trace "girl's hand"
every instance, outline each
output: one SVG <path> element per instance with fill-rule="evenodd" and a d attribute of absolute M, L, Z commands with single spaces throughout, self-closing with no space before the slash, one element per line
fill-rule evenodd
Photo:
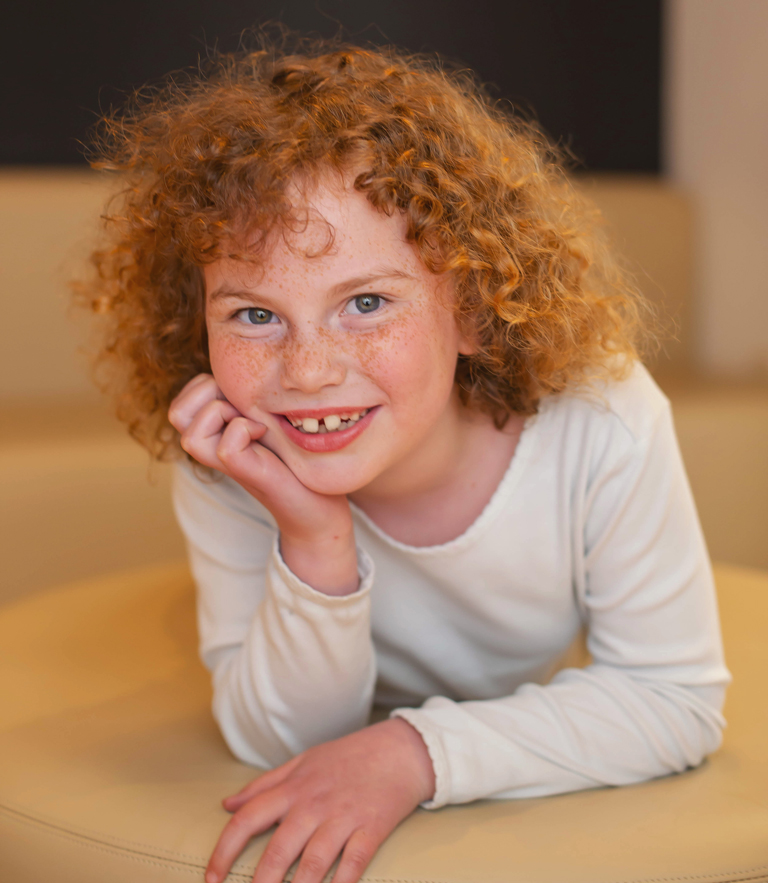
<path fill-rule="evenodd" d="M 252 836 L 260 834 L 273 825 L 278 825 L 261 857 L 253 879 L 254 883 L 281 883 L 291 864 L 302 855 L 292 883 L 319 883 L 341 852 L 341 859 L 332 883 L 357 883 L 379 846 L 402 820 L 423 801 L 433 797 L 435 782 L 431 761 L 420 734 L 405 721 L 396 717 L 338 739 L 312 748 L 248 784 L 241 792 L 222 801 L 225 809 L 235 813 L 222 832 L 206 869 L 205 883 L 220 883 Z"/>
<path fill-rule="evenodd" d="M 196 460 L 233 478 L 272 513 L 280 530 L 281 553 L 287 565 L 299 578 L 319 591 L 329 594 L 349 594 L 358 587 L 357 561 L 351 514 L 347 497 L 322 495 L 308 489 L 274 453 L 258 442 L 266 430 L 265 425 L 246 418 L 225 398 L 212 375 L 200 374 L 188 383 L 173 401 L 169 409 L 169 421 L 181 434 L 181 447 Z"/>

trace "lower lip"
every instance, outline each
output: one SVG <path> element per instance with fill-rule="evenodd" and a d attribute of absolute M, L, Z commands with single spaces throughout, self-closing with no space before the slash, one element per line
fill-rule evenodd
<path fill-rule="evenodd" d="M 323 433 L 304 433 L 295 428 L 284 415 L 276 415 L 284 431 L 289 439 L 303 449 L 311 452 L 320 453 L 331 452 L 339 450 L 350 444 L 361 435 L 370 424 L 379 407 L 375 406 L 369 410 L 366 415 L 358 420 L 353 426 L 346 429 Z"/>

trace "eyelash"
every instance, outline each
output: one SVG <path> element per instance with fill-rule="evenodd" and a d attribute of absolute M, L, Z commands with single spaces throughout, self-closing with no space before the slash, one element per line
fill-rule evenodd
<path fill-rule="evenodd" d="M 250 307 L 241 309 L 235 312 L 234 317 L 239 319 L 244 324 L 250 325 L 253 327 L 259 327 L 274 324 L 271 319 L 276 318 L 274 312 L 261 308 Z M 263 322 L 249 322 L 244 318 L 240 318 L 242 315 L 256 312 L 267 313 L 270 317 L 269 321 Z M 385 298 L 377 294 L 368 293 L 355 296 L 348 301 L 345 307 L 345 311 L 350 304 L 362 298 L 375 298 L 383 305 L 389 302 Z M 361 315 L 359 316 L 373 315 L 381 311 L 378 305 L 376 309 L 365 312 L 349 313 L 349 315 Z"/>
<path fill-rule="evenodd" d="M 355 296 L 347 302 L 347 306 L 351 303 L 362 298 L 368 298 L 377 299 L 382 305 L 389 302 L 385 298 L 380 295 L 372 293 L 367 293 Z M 353 313 L 350 315 L 371 315 L 380 311 L 378 308 L 369 312 Z"/>
<path fill-rule="evenodd" d="M 256 327 L 264 326 L 269 324 L 273 324 L 272 318 L 275 318 L 275 314 L 271 311 L 260 308 L 250 308 L 239 309 L 233 316 L 244 324 Z M 245 314 L 256 313 L 259 312 L 268 313 L 270 317 L 269 322 L 249 322 L 244 318 L 240 318 Z"/>

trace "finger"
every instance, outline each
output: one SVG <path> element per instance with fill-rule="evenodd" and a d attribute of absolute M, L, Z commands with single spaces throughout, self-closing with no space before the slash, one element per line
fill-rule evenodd
<path fill-rule="evenodd" d="M 253 879 L 253 883 L 282 883 L 288 870 L 301 854 L 308 841 L 316 830 L 317 822 L 309 816 L 294 818 L 290 816 L 280 825 L 272 836 L 258 863 Z"/>
<path fill-rule="evenodd" d="M 338 824 L 330 822 L 322 825 L 310 839 L 304 848 L 298 868 L 291 883 L 318 883 L 325 877 L 333 863 L 342 851 L 349 836 L 349 825 L 345 828 Z"/>
<path fill-rule="evenodd" d="M 173 399 L 169 408 L 169 416 L 183 418 L 185 408 L 189 402 L 193 406 L 195 402 L 195 397 L 200 395 L 200 389 L 213 390 L 213 395 L 209 397 L 216 397 L 215 392 L 218 388 L 212 375 L 208 374 L 199 374 L 189 381 Z"/>
<path fill-rule="evenodd" d="M 242 419 L 236 408 L 226 401 L 214 399 L 201 406 L 189 426 L 186 434 L 200 438 L 205 439 L 220 435 L 225 427 L 233 420 L 237 418 Z"/>
<path fill-rule="evenodd" d="M 255 432 L 245 424 L 251 422 L 241 418 L 233 421 L 227 426 L 216 449 L 216 455 L 222 463 L 220 468 L 242 485 L 251 495 L 265 506 L 282 526 L 289 523 L 306 510 L 308 499 L 311 494 L 279 457 L 262 444 L 253 444 Z M 266 433 L 266 427 L 262 427 L 261 434 Z"/>
<path fill-rule="evenodd" d="M 288 809 L 287 798 L 275 791 L 256 798 L 246 804 L 234 814 L 222 831 L 207 865 L 205 879 L 207 883 L 219 883 L 229 871 L 233 862 L 242 851 L 252 837 L 264 832 L 284 816 Z"/>
<path fill-rule="evenodd" d="M 234 419 L 227 425 L 216 446 L 215 455 L 237 481 L 253 484 L 256 489 L 269 475 L 270 469 L 280 462 L 272 453 L 262 446 L 252 444 L 265 434 L 267 427 L 263 424 L 240 416 Z"/>
<path fill-rule="evenodd" d="M 230 422 L 228 427 L 229 431 L 226 438 L 222 437 L 220 448 L 224 457 L 232 457 L 247 451 L 253 442 L 262 436 L 266 430 L 266 425 L 239 415 Z"/>
<path fill-rule="evenodd" d="M 215 399 L 202 406 L 185 431 L 181 433 L 180 443 L 182 448 L 197 460 L 205 465 L 220 469 L 221 465 L 216 453 L 223 431 L 230 421 L 239 417 L 239 412 L 228 402 Z"/>
<path fill-rule="evenodd" d="M 235 794 L 225 797 L 223 801 L 224 808 L 229 811 L 234 812 L 247 801 L 261 793 L 282 783 L 299 762 L 300 754 L 275 769 L 266 772 L 250 782 Z"/>
<path fill-rule="evenodd" d="M 372 859 L 378 847 L 385 838 L 376 836 L 362 829 L 358 829 L 350 837 L 345 846 L 336 872 L 331 883 L 357 883 Z"/>
<path fill-rule="evenodd" d="M 199 410 L 209 401 L 224 398 L 212 375 L 206 374 L 201 374 L 192 379 L 173 400 L 169 408 L 168 417 L 172 425 L 180 432 L 186 430 Z"/>
<path fill-rule="evenodd" d="M 307 503 L 308 491 L 279 457 L 263 444 L 252 444 L 267 431 L 264 425 L 241 417 L 231 421 L 224 432 L 216 452 L 230 475 L 242 484 L 277 517 L 275 503 L 282 512 L 300 513 Z"/>

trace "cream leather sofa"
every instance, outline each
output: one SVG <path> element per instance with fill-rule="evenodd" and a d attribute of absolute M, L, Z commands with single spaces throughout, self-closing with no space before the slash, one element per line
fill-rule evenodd
<path fill-rule="evenodd" d="M 5 883 L 161 883 L 202 880 L 205 863 L 228 816 L 219 801 L 257 774 L 230 756 L 211 719 L 209 678 L 196 658 L 193 587 L 184 564 L 131 570 L 35 593 L 0 608 L 0 879 Z M 729 724 L 724 746 L 696 770 L 635 786 L 590 791 L 542 799 L 478 803 L 430 812 L 419 809 L 389 837 L 363 876 L 368 883 L 718 883 L 768 881 L 768 711 L 765 682 L 768 665 L 768 574 L 723 566 L 717 572 L 728 662 L 735 676 L 725 708 Z M 253 840 L 230 874 L 232 881 L 249 881 L 268 835 Z"/>

